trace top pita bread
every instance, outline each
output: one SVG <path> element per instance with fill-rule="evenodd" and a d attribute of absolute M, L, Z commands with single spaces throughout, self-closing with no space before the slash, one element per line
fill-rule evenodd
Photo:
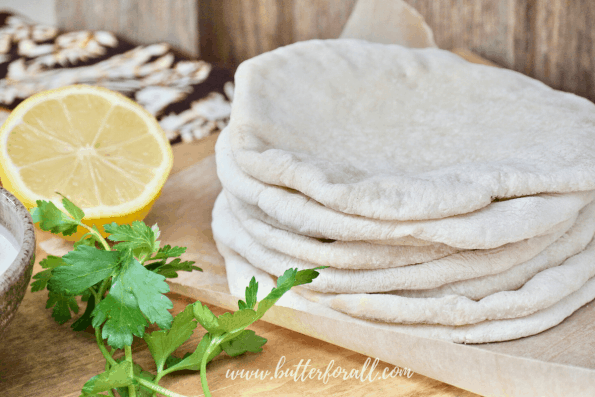
<path fill-rule="evenodd" d="M 406 245 L 436 242 L 464 249 L 489 249 L 543 234 L 559 223 L 571 218 L 595 197 L 595 191 L 527 196 L 493 203 L 479 210 L 466 214 L 435 220 L 403 221 L 392 221 L 373 219 L 341 213 L 324 206 L 298 192 L 263 183 L 243 172 L 234 160 L 229 140 L 229 129 L 225 128 L 216 143 L 217 174 L 228 195 L 235 213 L 246 212 L 247 217 L 257 219 L 277 228 L 312 237 L 348 241 L 368 241 L 380 244 L 391 244 L 395 242 Z M 406 242 L 402 239 L 416 240 Z"/>
<path fill-rule="evenodd" d="M 442 218 L 470 212 L 486 206 L 495 198 L 508 198 L 546 192 L 568 192 L 595 189 L 595 104 L 575 95 L 556 91 L 537 81 L 512 71 L 469 63 L 446 51 L 433 48 L 415 49 L 348 39 L 301 42 L 260 55 L 241 64 L 236 74 L 236 88 L 230 126 L 232 148 L 237 162 L 246 173 L 265 183 L 293 188 L 330 208 L 345 213 L 386 220 L 414 220 Z"/>

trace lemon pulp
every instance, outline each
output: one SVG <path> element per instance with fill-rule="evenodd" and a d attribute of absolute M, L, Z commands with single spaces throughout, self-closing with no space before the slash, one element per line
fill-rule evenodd
<path fill-rule="evenodd" d="M 62 209 L 60 192 L 85 211 L 84 224 L 95 224 L 104 235 L 102 225 L 114 221 L 121 224 L 143 219 L 159 195 L 173 164 L 173 157 L 170 144 L 154 117 L 137 104 L 120 94 L 102 88 L 77 85 L 44 92 L 28 98 L 15 109 L 0 130 L 0 177 L 6 189 L 10 191 L 29 208 L 35 207 L 35 200 L 49 200 Z M 80 227 L 75 236 L 65 237 L 71 241 L 80 238 L 86 231 Z"/>

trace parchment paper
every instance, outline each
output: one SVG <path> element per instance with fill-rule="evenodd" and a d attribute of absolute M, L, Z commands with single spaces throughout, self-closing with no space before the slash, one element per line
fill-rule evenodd
<path fill-rule="evenodd" d="M 386 44 L 397 44 L 413 48 L 436 47 L 432 31 L 423 18 L 413 7 L 401 0 L 358 0 L 339 38 L 356 38 Z"/>

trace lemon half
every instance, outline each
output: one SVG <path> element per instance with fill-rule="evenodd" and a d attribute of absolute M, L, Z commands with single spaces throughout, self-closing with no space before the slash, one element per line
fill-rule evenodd
<path fill-rule="evenodd" d="M 173 156 L 170 143 L 154 117 L 139 105 L 121 94 L 99 87 L 80 85 L 73 85 L 39 93 L 27 99 L 17 106 L 0 129 L 0 177 L 5 188 L 10 191 L 29 209 L 36 206 L 36 200 L 49 200 L 62 210 L 61 196 L 54 192 L 60 192 L 85 212 L 84 224 L 91 225 L 95 224 L 105 237 L 102 225 L 113 221 L 121 225 L 145 218 L 161 191 L 173 166 Z M 87 231 L 80 226 L 75 235 L 64 237 L 69 240 L 77 240 Z"/>

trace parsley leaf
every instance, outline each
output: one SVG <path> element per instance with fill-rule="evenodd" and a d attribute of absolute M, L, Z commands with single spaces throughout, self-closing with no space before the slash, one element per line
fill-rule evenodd
<path fill-rule="evenodd" d="M 185 309 L 174 318 L 170 331 L 156 331 L 149 334 L 145 334 L 144 338 L 155 361 L 158 371 L 162 370 L 167 360 L 174 351 L 192 336 L 194 330 L 198 324 L 194 318 L 193 309 L 193 305 L 188 305 Z"/>
<path fill-rule="evenodd" d="M 248 303 L 244 303 L 240 301 L 244 307 L 233 313 L 228 312 L 216 317 L 207 306 L 198 301 L 193 304 L 193 313 L 198 322 L 213 336 L 218 335 L 225 334 L 223 342 L 229 341 L 235 338 L 248 326 L 262 317 L 265 313 L 271 307 L 280 299 L 282 295 L 299 282 L 317 277 L 318 273 L 313 269 L 314 275 L 310 272 L 312 269 L 300 271 L 296 269 L 287 269 L 282 276 L 277 279 L 277 287 L 272 289 L 270 293 L 262 300 L 258 304 L 256 311 L 248 307 Z M 246 289 L 246 299 L 252 307 L 255 303 L 258 284 L 254 277 Z"/>
<path fill-rule="evenodd" d="M 40 265 L 45 269 L 54 269 L 61 266 L 65 266 L 68 264 L 62 259 L 64 258 L 56 256 L 50 255 L 48 255 L 48 256 L 41 261 L 40 260 Z"/>
<path fill-rule="evenodd" d="M 63 197 L 62 202 L 63 205 L 66 210 L 76 221 L 80 222 L 83 218 L 85 215 L 83 211 L 83 210 L 78 207 L 67 198 L 59 192 L 55 192 L 58 194 Z"/>
<path fill-rule="evenodd" d="M 226 333 L 231 333 L 236 334 L 238 331 L 238 329 L 242 329 L 248 326 L 254 322 L 258 319 L 257 312 L 252 309 L 242 309 L 232 313 L 228 312 L 224 313 L 218 317 L 219 326 L 219 330 Z"/>
<path fill-rule="evenodd" d="M 321 266 L 311 269 L 307 269 L 297 272 L 295 280 L 293 286 L 296 286 L 310 283 L 317 277 L 319 273 L 316 270 L 328 268 L 330 266 Z"/>
<path fill-rule="evenodd" d="M 194 352 L 190 354 L 186 354 L 183 359 L 167 369 L 171 371 L 188 370 L 192 370 L 196 371 L 200 370 L 200 366 L 202 361 L 203 356 L 210 345 L 212 341 L 212 337 L 210 333 L 206 333 L 202 338 Z M 216 346 L 206 359 L 207 363 L 209 362 L 223 351 L 220 346 Z M 174 357 L 175 361 L 179 360 Z"/>
<path fill-rule="evenodd" d="M 174 278 L 178 277 L 177 271 L 186 271 L 190 272 L 194 270 L 202 271 L 202 269 L 194 265 L 193 267 L 194 261 L 187 261 L 181 262 L 180 258 L 177 258 L 168 263 L 164 260 L 157 262 L 153 262 L 144 266 L 149 270 L 162 275 L 167 278 Z"/>
<path fill-rule="evenodd" d="M 58 293 L 55 293 L 50 291 L 47 303 L 45 308 L 53 308 L 52 312 L 52 316 L 57 323 L 62 324 L 70 320 L 72 316 L 70 312 L 71 310 L 75 313 L 78 313 L 79 308 L 74 296 L 63 295 Z"/>
<path fill-rule="evenodd" d="M 75 331 L 83 331 L 92 324 L 92 313 L 95 307 L 95 298 L 93 295 L 89 295 L 87 302 L 87 306 L 85 311 L 82 316 L 80 316 L 72 325 L 71 323 L 71 328 Z"/>
<path fill-rule="evenodd" d="M 92 313 L 93 317 L 92 323 L 93 327 L 97 328 L 105 321 L 102 332 L 102 338 L 107 340 L 107 342 L 110 346 L 121 349 L 126 345 L 131 346 L 133 339 L 133 335 L 143 337 L 147 321 L 140 309 L 136 298 L 124 284 L 122 281 L 116 281 L 112 285 L 108 294 L 96 307 Z"/>
<path fill-rule="evenodd" d="M 230 356 L 233 357 L 243 354 L 248 351 L 256 353 L 262 351 L 262 347 L 268 340 L 256 335 L 254 331 L 250 330 L 245 330 L 232 340 L 225 342 L 221 344 L 222 349 Z"/>
<path fill-rule="evenodd" d="M 154 230 L 141 221 L 135 221 L 130 225 L 119 225 L 114 222 L 103 225 L 105 231 L 111 234 L 108 238 L 108 240 L 121 243 L 115 245 L 113 248 L 120 251 L 131 249 L 137 257 L 149 255 L 159 249 L 159 243 L 156 239 Z"/>
<path fill-rule="evenodd" d="M 182 358 L 174 357 L 176 356 L 171 355 L 166 359 L 165 363 L 165 367 L 168 369 L 176 365 L 192 354 L 191 352 L 187 352 Z"/>
<path fill-rule="evenodd" d="M 58 267 L 67 265 L 67 263 L 63 261 L 61 257 L 50 255 L 49 254 L 46 258 L 40 261 L 40 265 L 46 270 L 36 273 L 32 278 L 38 281 L 34 281 L 31 285 L 31 291 L 34 292 L 40 291 L 46 288 L 47 284 L 50 279 L 52 275 L 52 270 Z"/>
<path fill-rule="evenodd" d="M 220 333 L 220 328 L 219 324 L 218 319 L 206 305 L 202 305 L 201 301 L 196 301 L 193 305 L 193 313 L 196 320 L 200 323 L 202 327 L 206 329 L 209 333 L 214 334 Z"/>
<path fill-rule="evenodd" d="M 238 305 L 239 309 L 253 309 L 256 304 L 257 298 L 258 287 L 258 283 L 253 276 L 248 286 L 245 291 L 246 302 L 239 300 Z"/>
<path fill-rule="evenodd" d="M 69 295 L 77 295 L 113 274 L 120 266 L 120 253 L 116 251 L 108 251 L 102 250 L 92 247 L 81 245 L 74 250 L 67 253 L 61 258 L 70 266 L 62 266 L 57 268 L 52 271 L 52 277 L 48 283 L 48 289 L 52 291 Z"/>
<path fill-rule="evenodd" d="M 153 259 L 162 259 L 172 257 L 177 257 L 181 255 L 186 252 L 186 247 L 180 247 L 176 246 L 172 248 L 170 245 L 166 245 L 163 247 L 159 248 L 159 250 L 150 258 Z"/>
<path fill-rule="evenodd" d="M 327 268 L 329 266 L 322 266 L 312 269 L 307 269 L 298 271 L 297 268 L 291 269 L 287 269 L 282 276 L 277 279 L 277 287 L 272 289 L 270 293 L 260 302 L 258 304 L 257 310 L 258 318 L 261 318 L 265 313 L 270 308 L 288 291 L 294 286 L 309 283 L 320 274 L 315 270 Z"/>
<path fill-rule="evenodd" d="M 34 224 L 39 222 L 39 226 L 42 230 L 57 234 L 61 233 L 65 236 L 69 236 L 76 233 L 78 225 L 77 221 L 69 217 L 55 206 L 52 202 L 41 200 L 36 200 L 37 207 L 32 208 L 30 211 Z"/>
<path fill-rule="evenodd" d="M 47 284 L 51 277 L 51 269 L 47 269 L 37 273 L 32 277 L 37 281 L 32 282 L 31 285 L 31 292 L 35 292 L 40 291 L 46 288 Z"/>
<path fill-rule="evenodd" d="M 292 287 L 293 287 L 299 272 L 298 273 L 297 268 L 291 269 L 292 268 L 285 270 L 284 274 L 277 279 L 277 287 L 272 289 L 270 293 L 262 300 L 258 304 L 257 309 L 257 313 L 259 318 L 263 316 L 267 310 L 271 308 L 281 297 L 285 293 Z M 309 271 L 310 269 L 301 271 L 304 272 Z M 299 277 L 302 278 L 301 274 Z"/>
<path fill-rule="evenodd" d="M 93 326 L 97 327 L 107 319 L 102 332 L 103 339 L 108 339 L 108 345 L 119 348 L 132 343 L 133 335 L 143 337 L 147 321 L 144 316 L 152 323 L 157 323 L 161 329 L 170 329 L 173 318 L 168 309 L 174 308 L 172 302 L 163 294 L 169 291 L 169 287 L 163 276 L 156 274 L 144 268 L 128 251 L 124 256 L 122 269 L 114 278 L 109 293 L 96 308 L 94 312 Z"/>
<path fill-rule="evenodd" d="M 125 268 L 116 279 L 123 283 L 134 295 L 138 301 L 138 305 L 142 311 L 147 317 L 151 323 L 156 323 L 161 329 L 169 329 L 173 320 L 173 316 L 167 310 L 173 308 L 173 303 L 164 294 L 170 291 L 169 285 L 165 281 L 165 277 L 154 273 L 148 270 L 138 262 L 135 258 L 131 258 L 129 262 L 125 264 Z"/>
<path fill-rule="evenodd" d="M 117 387 L 125 387 L 133 384 L 133 379 L 131 375 L 132 365 L 129 361 L 124 361 L 112 367 L 107 371 L 93 377 L 85 383 L 82 390 L 83 396 L 89 396 L 103 391 L 107 391 Z"/>

